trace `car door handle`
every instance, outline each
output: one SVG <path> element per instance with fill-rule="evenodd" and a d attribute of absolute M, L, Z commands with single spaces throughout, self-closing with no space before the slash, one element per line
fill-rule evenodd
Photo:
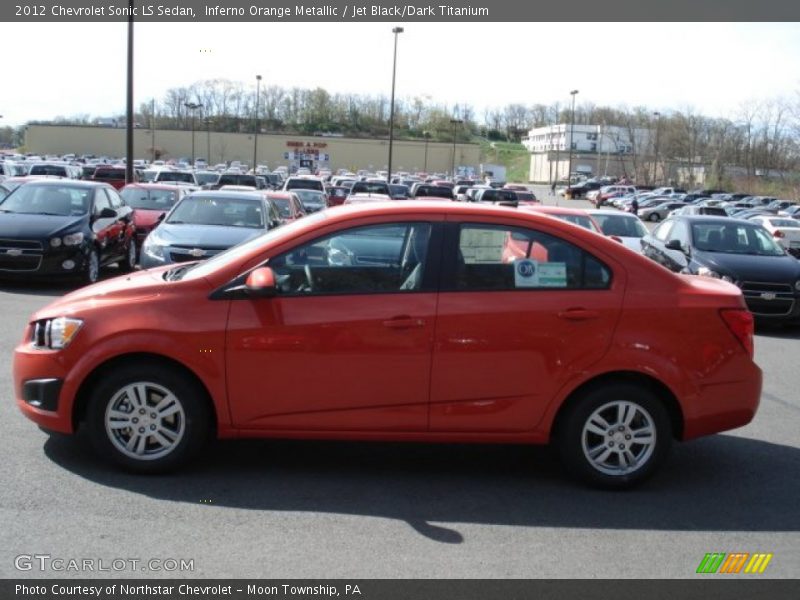
<path fill-rule="evenodd" d="M 595 310 L 584 309 L 580 308 L 572 308 L 558 313 L 558 317 L 564 319 L 576 321 L 580 321 L 594 319 L 599 317 L 599 312 Z"/>
<path fill-rule="evenodd" d="M 388 328 L 395 329 L 404 329 L 424 327 L 425 321 L 422 319 L 407 317 L 397 317 L 383 321 L 383 325 Z"/>

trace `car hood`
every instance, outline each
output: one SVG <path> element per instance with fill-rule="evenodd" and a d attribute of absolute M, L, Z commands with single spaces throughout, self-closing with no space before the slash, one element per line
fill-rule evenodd
<path fill-rule="evenodd" d="M 136 227 L 152 227 L 157 223 L 160 216 L 166 212 L 161 210 L 135 209 L 133 215 L 134 223 Z"/>
<path fill-rule="evenodd" d="M 57 236 L 88 226 L 88 215 L 75 217 L 69 216 L 58 216 L 12 213 L 0 213 L 0 238 L 11 239 L 39 239 Z"/>
<path fill-rule="evenodd" d="M 217 249 L 225 249 L 263 234 L 266 230 L 252 228 L 181 224 L 173 224 L 163 223 L 152 232 L 166 245 L 177 246 L 190 246 Z"/>
<path fill-rule="evenodd" d="M 174 266 L 164 267 L 138 272 L 117 277 L 79 289 L 62 297 L 34 314 L 33 320 L 80 314 L 85 311 L 97 309 L 106 305 L 121 306 L 140 301 L 147 301 L 159 295 L 166 285 L 172 285 L 163 279 L 163 272 Z"/>
<path fill-rule="evenodd" d="M 790 255 L 776 256 L 765 256 L 704 252 L 696 251 L 693 257 L 694 261 L 701 265 L 730 276 L 739 281 L 778 282 L 793 284 L 800 278 L 800 262 Z"/>

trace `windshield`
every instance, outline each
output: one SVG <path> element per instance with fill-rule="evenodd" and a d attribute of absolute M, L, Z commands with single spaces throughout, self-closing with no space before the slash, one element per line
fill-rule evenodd
<path fill-rule="evenodd" d="M 99 180 L 114 180 L 125 179 L 125 171 L 121 169 L 97 169 L 93 175 L 94 179 Z"/>
<path fill-rule="evenodd" d="M 603 234 L 608 236 L 629 237 L 640 238 L 647 234 L 647 230 L 640 220 L 635 217 L 631 218 L 614 215 L 593 214 L 595 221 L 599 224 Z"/>
<path fill-rule="evenodd" d="M 7 196 L 0 204 L 0 212 L 30 214 L 39 214 L 59 216 L 79 216 L 87 214 L 92 191 L 91 189 L 62 186 L 28 184 L 19 187 Z"/>
<path fill-rule="evenodd" d="M 171 181 L 180 182 L 195 183 L 194 177 L 192 173 L 181 172 L 161 171 L 158 175 L 156 179 L 158 181 Z"/>
<path fill-rule="evenodd" d="M 177 199 L 177 192 L 172 190 L 168 190 L 137 188 L 126 188 L 121 191 L 121 195 L 128 205 L 136 209 L 168 211 L 174 205 Z"/>
<path fill-rule="evenodd" d="M 259 199 L 202 197 L 187 196 L 178 204 L 168 218 L 166 223 L 233 227 L 264 228 L 263 203 Z"/>
<path fill-rule="evenodd" d="M 718 253 L 775 256 L 783 255 L 784 251 L 774 242 L 772 237 L 763 227 L 740 223 L 723 224 L 719 223 L 697 223 L 692 225 L 692 234 L 695 246 L 698 250 Z"/>
<path fill-rule="evenodd" d="M 294 189 L 293 192 L 297 195 L 304 206 L 323 207 L 326 205 L 325 194 L 311 190 Z"/>
<path fill-rule="evenodd" d="M 303 189 L 322 190 L 322 184 L 320 181 L 311 179 L 294 179 L 288 182 L 286 189 L 294 191 L 296 190 Z"/>
<path fill-rule="evenodd" d="M 558 214 L 554 214 L 554 216 L 564 221 L 583 227 L 592 231 L 598 232 L 597 228 L 592 221 L 590 217 L 582 215 L 574 215 Z"/>
<path fill-rule="evenodd" d="M 216 184 L 219 178 L 219 174 L 211 172 L 205 173 L 198 172 L 194 174 L 198 184 L 202 185 L 209 184 Z"/>
<path fill-rule="evenodd" d="M 227 174 L 221 174 L 218 179 L 217 184 L 221 186 L 224 185 L 241 185 L 256 188 L 257 186 L 256 178 L 251 175 Z"/>
<path fill-rule="evenodd" d="M 288 199 L 280 198 L 273 198 L 272 201 L 275 205 L 278 210 L 279 214 L 283 218 L 288 218 L 292 216 L 291 214 L 290 203 Z"/>
<path fill-rule="evenodd" d="M 64 166 L 50 165 L 33 165 L 29 171 L 29 175 L 37 175 L 56 176 L 67 177 L 67 171 Z"/>
<path fill-rule="evenodd" d="M 329 218 L 325 212 L 317 212 L 312 215 L 289 223 L 278 228 L 272 229 L 265 233 L 216 255 L 209 259 L 195 264 L 182 273 L 184 279 L 194 279 L 204 277 L 217 270 L 238 262 L 256 248 L 264 246 L 281 237 L 291 238 L 296 231 L 303 229 L 308 225 Z"/>

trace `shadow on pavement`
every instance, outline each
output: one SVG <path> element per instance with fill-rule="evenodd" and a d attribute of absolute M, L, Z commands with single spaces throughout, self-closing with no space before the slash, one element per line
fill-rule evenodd
<path fill-rule="evenodd" d="M 456 544 L 463 542 L 457 523 L 542 527 L 700 531 L 800 531 L 800 513 L 797 509 L 800 481 L 795 475 L 800 461 L 800 449 L 726 435 L 720 435 L 676 446 L 659 474 L 632 492 L 611 492 L 588 489 L 570 481 L 547 448 L 516 446 L 445 445 L 299 441 L 231 441 L 215 443 L 197 461 L 176 475 L 141 476 L 124 473 L 94 456 L 85 438 L 51 437 L 45 444 L 45 453 L 54 463 L 92 482 L 164 500 L 195 504 L 208 499 L 213 506 L 268 511 L 303 511 L 390 518 L 405 521 L 421 535 L 438 542 Z"/>

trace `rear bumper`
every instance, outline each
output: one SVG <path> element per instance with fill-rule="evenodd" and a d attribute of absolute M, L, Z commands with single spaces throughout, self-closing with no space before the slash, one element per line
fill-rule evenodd
<path fill-rule="evenodd" d="M 735 381 L 701 386 L 700 392 L 692 405 L 692 415 L 685 418 L 683 436 L 684 440 L 717 433 L 746 425 L 753 419 L 759 405 L 762 386 L 762 371 L 752 362 L 751 372 L 741 374 L 747 377 Z"/>

